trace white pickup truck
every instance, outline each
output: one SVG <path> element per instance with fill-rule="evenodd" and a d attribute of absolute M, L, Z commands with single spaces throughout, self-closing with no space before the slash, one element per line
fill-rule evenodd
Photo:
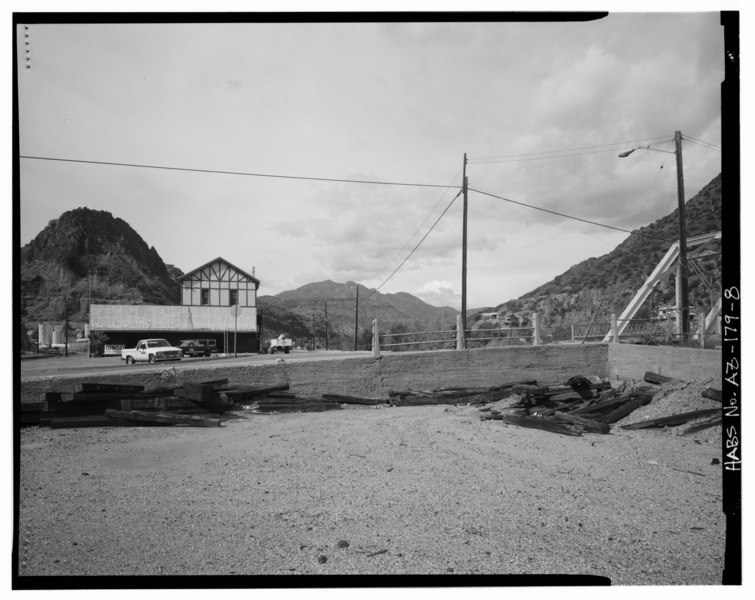
<path fill-rule="evenodd" d="M 269 354 L 273 354 L 277 351 L 281 351 L 288 354 L 293 347 L 293 342 L 290 338 L 286 338 L 284 334 L 281 334 L 278 338 L 274 338 L 270 340 Z"/>
<path fill-rule="evenodd" d="M 139 341 L 134 349 L 123 349 L 121 352 L 121 358 L 126 360 L 126 364 L 132 364 L 138 361 L 153 363 L 160 361 L 164 361 L 181 360 L 182 354 L 182 349 L 171 345 L 166 339 L 146 339 Z"/>

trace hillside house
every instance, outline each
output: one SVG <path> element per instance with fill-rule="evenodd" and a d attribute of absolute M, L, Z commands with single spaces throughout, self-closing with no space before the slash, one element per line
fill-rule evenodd
<path fill-rule="evenodd" d="M 219 257 L 177 278 L 181 288 L 181 306 L 143 305 L 114 305 L 92 304 L 90 312 L 90 330 L 104 332 L 107 336 L 106 353 L 120 353 L 121 347 L 133 347 L 140 338 L 164 338 L 176 346 L 184 339 L 207 338 L 215 339 L 219 352 L 239 352 L 246 353 L 259 351 L 259 324 L 257 306 L 257 291 L 261 282 L 253 276 Z"/>

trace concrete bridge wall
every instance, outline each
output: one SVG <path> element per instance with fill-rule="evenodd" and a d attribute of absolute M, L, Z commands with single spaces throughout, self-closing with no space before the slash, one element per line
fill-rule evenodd
<path fill-rule="evenodd" d="M 274 385 L 288 383 L 291 391 L 303 396 L 330 393 L 387 399 L 389 391 L 405 389 L 431 389 L 443 386 L 489 386 L 526 379 L 534 379 L 541 384 L 562 383 L 575 374 L 607 377 L 607 345 L 601 344 L 547 346 L 395 353 L 383 354 L 379 359 L 370 356 L 339 359 L 290 360 L 282 362 L 223 367 L 220 361 L 215 368 L 165 368 L 152 370 L 123 368 L 123 373 L 83 377 L 74 375 L 23 379 L 20 389 L 23 402 L 43 401 L 45 391 L 71 391 L 76 384 L 85 381 L 91 382 L 141 384 L 148 388 L 177 384 L 183 381 L 204 381 L 223 378 L 236 385 Z"/>
<path fill-rule="evenodd" d="M 317 396 L 328 393 L 387 399 L 389 391 L 407 389 L 430 389 L 455 386 L 489 386 L 532 378 L 542 385 L 561 384 L 573 375 L 594 376 L 606 379 L 642 380 L 645 370 L 684 380 L 701 380 L 721 374 L 721 351 L 624 344 L 574 344 L 503 348 L 395 353 L 385 353 L 379 359 L 370 356 L 339 359 L 332 358 L 285 360 L 281 362 L 224 367 L 220 361 L 214 367 L 192 368 L 166 366 L 155 370 L 123 368 L 122 373 L 91 377 L 69 375 L 24 379 L 20 386 L 21 399 L 25 402 L 42 401 L 46 391 L 71 391 L 75 384 L 85 381 L 138 384 L 148 388 L 179 384 L 183 381 L 203 381 L 226 378 L 234 385 L 268 385 L 289 384 L 290 390 L 302 396 Z"/>

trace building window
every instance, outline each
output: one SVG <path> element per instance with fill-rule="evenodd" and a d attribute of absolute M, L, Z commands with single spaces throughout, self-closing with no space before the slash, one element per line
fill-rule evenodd
<path fill-rule="evenodd" d="M 238 290 L 231 289 L 233 290 L 229 290 L 229 306 L 233 306 L 238 304 Z"/>
<path fill-rule="evenodd" d="M 201 302 L 200 300 L 201 305 L 209 305 L 209 289 L 204 288 L 202 289 L 201 290 Z"/>

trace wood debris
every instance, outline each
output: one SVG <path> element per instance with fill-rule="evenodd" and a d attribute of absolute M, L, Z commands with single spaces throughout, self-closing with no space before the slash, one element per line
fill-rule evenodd
<path fill-rule="evenodd" d="M 419 390 L 413 389 L 389 392 L 389 403 L 394 406 L 413 406 L 426 405 L 485 404 L 503 399 L 512 395 L 516 389 L 525 386 L 536 386 L 536 382 L 532 379 L 523 381 L 509 382 L 490 387 L 443 387 L 432 390 Z"/>
<path fill-rule="evenodd" d="M 673 381 L 673 378 L 668 377 L 655 373 L 649 371 L 644 374 L 644 381 L 650 383 L 654 384 L 659 385 Z"/>
<path fill-rule="evenodd" d="M 567 381 L 567 385 L 540 386 L 531 384 L 514 386 L 513 390 L 520 395 L 519 402 L 508 407 L 506 413 L 499 410 L 486 410 L 480 420 L 501 420 L 505 423 L 523 427 L 540 429 L 566 435 L 580 435 L 584 433 L 608 434 L 611 430 L 611 425 L 652 400 L 654 392 L 648 388 L 637 388 L 627 392 L 622 392 L 623 388 L 612 388 L 610 382 L 602 381 L 593 382 L 583 376 L 574 376 Z"/>

